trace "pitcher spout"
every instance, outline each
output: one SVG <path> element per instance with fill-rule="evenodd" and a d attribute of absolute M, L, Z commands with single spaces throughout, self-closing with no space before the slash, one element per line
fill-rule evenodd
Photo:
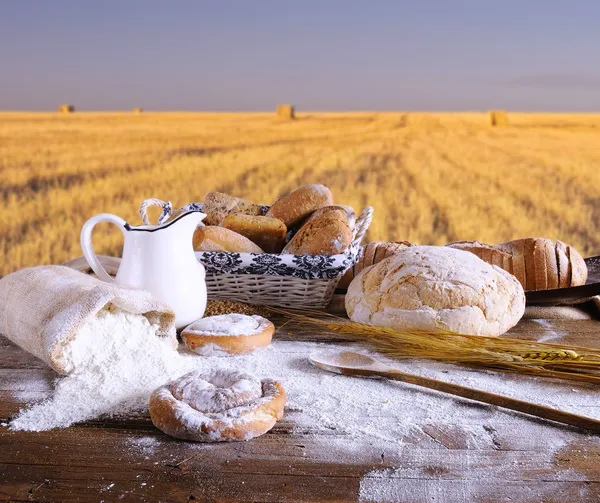
<path fill-rule="evenodd" d="M 191 236 L 207 215 L 199 211 L 189 211 L 162 225 L 166 228 L 170 226 L 179 233 L 186 236 Z"/>

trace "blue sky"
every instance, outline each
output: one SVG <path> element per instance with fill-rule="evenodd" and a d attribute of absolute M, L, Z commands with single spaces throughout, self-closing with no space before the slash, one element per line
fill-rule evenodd
<path fill-rule="evenodd" d="M 53 110 L 61 103 L 71 103 L 81 110 L 130 109 L 137 106 L 150 110 L 271 110 L 280 102 L 294 103 L 299 110 L 482 110 L 491 109 L 565 111 L 600 111 L 600 1 L 477 0 L 367 1 L 287 1 L 79 0 L 68 1 L 0 0 L 0 110 Z"/>

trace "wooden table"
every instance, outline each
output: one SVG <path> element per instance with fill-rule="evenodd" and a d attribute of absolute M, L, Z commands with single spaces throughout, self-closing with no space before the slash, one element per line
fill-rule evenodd
<path fill-rule="evenodd" d="M 365 439 L 361 448 L 346 456 L 337 456 L 335 446 L 342 446 L 346 440 L 334 431 L 320 429 L 294 430 L 294 411 L 289 411 L 270 433 L 250 442 L 206 445 L 174 441 L 155 429 L 148 418 L 89 422 L 63 430 L 37 433 L 7 431 L 6 421 L 26 403 L 49 396 L 55 374 L 39 361 L 0 336 L 0 422 L 5 423 L 0 429 L 0 500 L 19 501 L 342 501 L 366 500 L 416 502 L 539 502 L 600 502 L 600 443 L 598 437 L 570 428 L 553 425 L 525 416 L 517 418 L 524 426 L 516 430 L 499 421 L 483 425 L 490 438 L 475 443 L 457 415 L 451 423 L 431 424 L 403 438 L 400 448 L 376 439 Z M 590 346 L 600 345 L 600 321 L 553 321 L 557 333 L 565 333 L 562 342 Z M 520 338 L 537 338 L 540 334 L 540 323 L 525 319 L 508 334 Z M 314 332 L 297 330 L 277 336 L 306 340 L 320 340 Z M 548 438 L 560 441 L 561 448 L 555 452 L 548 449 Z M 600 407 L 600 400 L 587 406 Z"/>

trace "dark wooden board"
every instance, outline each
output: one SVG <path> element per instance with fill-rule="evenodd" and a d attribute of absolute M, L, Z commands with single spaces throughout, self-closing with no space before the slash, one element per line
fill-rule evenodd
<path fill-rule="evenodd" d="M 540 501 L 579 502 L 600 501 L 600 438 L 568 427 L 550 426 L 542 420 L 521 417 L 522 427 L 514 429 L 514 416 L 499 416 L 484 427 L 488 437 L 473 437 L 459 416 L 451 423 L 434 423 L 406 434 L 397 446 L 375 439 L 365 439 L 360 448 L 349 452 L 345 435 L 318 425 L 294 428 L 296 411 L 286 411 L 286 415 L 270 433 L 249 442 L 205 445 L 173 440 L 155 429 L 147 416 L 93 421 L 63 430 L 35 433 L 9 431 L 6 426 L 0 426 L 0 501 L 275 501 L 354 501 L 371 495 L 372 500 L 408 502 L 536 502 Z M 0 337 L 0 422 L 4 423 L 28 402 L 50 396 L 56 375 L 42 363 L 4 339 Z M 554 320 L 550 323 L 537 320 L 524 320 L 507 335 L 523 339 L 549 338 L 556 342 L 598 347 L 600 342 L 600 323 L 592 320 L 578 321 Z M 323 337 L 308 327 L 294 328 L 287 325 L 277 335 L 278 339 L 322 341 Z M 549 437 L 563 446 L 557 451 L 548 450 Z M 588 406 L 600 406 L 599 401 Z"/>

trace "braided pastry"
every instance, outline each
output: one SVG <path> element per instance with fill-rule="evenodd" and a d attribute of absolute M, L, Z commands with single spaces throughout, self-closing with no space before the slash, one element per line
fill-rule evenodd
<path fill-rule="evenodd" d="M 285 391 L 279 383 L 270 379 L 260 381 L 257 377 L 243 372 L 215 369 L 207 371 L 194 371 L 155 390 L 150 397 L 149 410 L 153 424 L 166 434 L 181 439 L 202 442 L 212 442 L 248 440 L 266 433 L 282 417 L 286 399 Z"/>

